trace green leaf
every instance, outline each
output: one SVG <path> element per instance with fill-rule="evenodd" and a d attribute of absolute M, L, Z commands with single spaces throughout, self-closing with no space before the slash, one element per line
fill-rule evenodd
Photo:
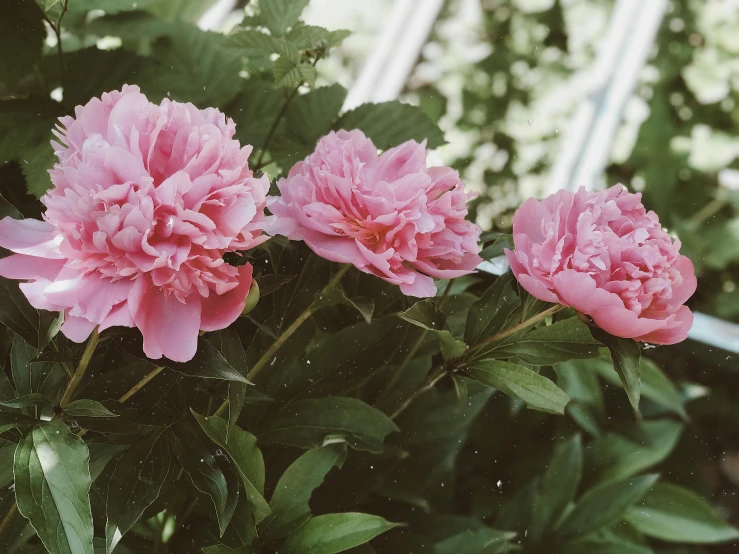
<path fill-rule="evenodd" d="M 42 17 L 42 12 L 35 6 L 35 2 L 20 0 L 9 0 L 4 3 L 3 10 L 5 16 L 0 18 L 0 51 L 4 53 L 0 58 L 0 82 L 7 86 L 12 87 L 25 76 L 32 72 L 34 66 L 40 61 L 44 39 L 46 35 Z"/>
<path fill-rule="evenodd" d="M 314 66 L 309 63 L 297 63 L 283 56 L 275 60 L 273 75 L 276 87 L 294 88 L 304 83 L 310 86 L 314 84 L 316 77 L 316 71 Z"/>
<path fill-rule="evenodd" d="M 272 54 L 278 52 L 277 42 L 282 40 L 257 30 L 251 29 L 238 29 L 229 35 L 226 44 L 230 47 L 235 48 L 247 56 L 257 58 L 264 57 L 268 57 Z"/>
<path fill-rule="evenodd" d="M 337 513 L 323 515 L 312 518 L 294 532 L 288 536 L 280 549 L 281 554 L 332 554 L 344 551 L 368 542 L 377 536 L 397 526 L 378 516 L 359 513 Z"/>
<path fill-rule="evenodd" d="M 259 4 L 260 8 L 260 20 L 270 31 L 273 36 L 282 36 L 291 27 L 296 24 L 302 12 L 309 2 L 309 0 L 261 0 Z"/>
<path fill-rule="evenodd" d="M 290 30 L 285 38 L 300 50 L 312 50 L 324 47 L 331 48 L 339 45 L 352 33 L 347 30 L 338 30 L 330 31 L 321 27 L 310 25 L 299 25 Z"/>
<path fill-rule="evenodd" d="M 183 469 L 188 473 L 194 486 L 200 491 L 210 497 L 214 505 L 221 534 L 225 531 L 234 514 L 239 495 L 240 483 L 240 477 L 239 472 L 229 460 L 217 455 L 214 449 L 203 443 L 199 435 L 189 423 L 183 422 L 171 427 L 170 442 L 173 451 Z"/>
<path fill-rule="evenodd" d="M 372 452 L 381 452 L 384 439 L 390 433 L 398 430 L 396 426 L 386 415 L 358 399 L 341 397 L 299 400 L 285 407 L 261 436 L 265 442 L 291 445 L 303 448 L 314 448 L 339 441 L 345 442 L 357 450 L 366 450 Z"/>
<path fill-rule="evenodd" d="M 676 387 L 655 363 L 645 357 L 641 357 L 639 364 L 641 379 L 641 396 L 646 398 L 670 412 L 674 413 L 687 420 L 688 416 L 684 406 L 684 401 Z M 613 368 L 613 363 L 609 360 L 600 359 L 595 362 L 598 373 L 610 382 L 619 386 L 623 386 L 618 374 Z"/>
<path fill-rule="evenodd" d="M 359 312 L 367 323 L 371 323 L 374 310 L 375 304 L 373 299 L 368 297 L 349 297 L 339 283 L 327 291 L 323 290 L 316 295 L 315 304 L 315 309 L 339 304 L 343 304 L 353 308 Z"/>
<path fill-rule="evenodd" d="M 173 362 L 167 359 L 162 360 L 163 364 L 167 367 L 185 375 L 209 379 L 216 379 L 240 382 L 242 383 L 251 384 L 242 373 L 238 371 L 232 366 L 228 362 L 220 352 L 213 346 L 201 337 L 198 341 L 197 351 L 194 358 L 187 362 L 181 363 Z"/>
<path fill-rule="evenodd" d="M 480 360 L 466 368 L 466 372 L 473 378 L 484 384 L 498 389 L 512 397 L 521 399 L 531 408 L 557 414 L 563 414 L 565 407 L 570 399 L 559 387 L 547 378 L 523 366 L 497 360 Z"/>
<path fill-rule="evenodd" d="M 22 408 L 35 406 L 50 407 L 52 406 L 52 401 L 48 396 L 36 393 L 26 395 L 13 399 L 0 401 L 0 406 L 3 406 L 11 408 Z"/>
<path fill-rule="evenodd" d="M 240 373 L 245 376 L 248 372 L 248 362 L 246 354 L 238 334 L 235 330 L 226 328 L 220 331 L 221 343 L 221 351 L 224 357 L 229 364 Z M 235 382 L 229 382 L 228 395 L 229 402 L 228 406 L 229 412 L 228 420 L 229 426 L 235 425 L 239 417 L 245 401 L 248 388 L 247 383 Z M 225 438 L 228 439 L 228 430 Z"/>
<path fill-rule="evenodd" d="M 80 399 L 67 404 L 62 411 L 63 415 L 71 417 L 118 417 L 118 415 L 112 412 L 99 402 L 88 399 Z"/>
<path fill-rule="evenodd" d="M 684 406 L 684 402 L 678 390 L 672 382 L 659 367 L 650 360 L 642 357 L 640 361 L 641 389 L 641 395 L 667 410 L 680 416 L 687 421 L 688 416 Z"/>
<path fill-rule="evenodd" d="M 562 546 L 557 553 L 566 554 L 654 554 L 653 550 L 649 548 L 615 538 L 610 537 L 608 538 L 600 538 L 586 539 L 570 542 Z"/>
<path fill-rule="evenodd" d="M 158 430 L 133 444 L 117 461 L 109 482 L 106 506 L 107 520 L 105 532 L 106 542 L 106 553 L 110 554 L 122 538 L 139 520 L 146 509 L 158 498 L 170 468 L 171 462 L 169 448 L 163 434 L 165 430 Z"/>
<path fill-rule="evenodd" d="M 484 259 L 487 260 L 504 255 L 504 250 L 507 248 L 512 250 L 514 248 L 512 235 L 508 234 L 501 234 L 492 243 L 488 245 L 480 252 L 480 256 Z"/>
<path fill-rule="evenodd" d="M 497 550 L 497 547 L 503 546 L 516 536 L 516 533 L 485 528 L 470 530 L 454 535 L 436 543 L 433 550 L 434 554 L 488 554 L 491 552 L 505 552 L 509 550 Z"/>
<path fill-rule="evenodd" d="M 277 134 L 275 142 L 270 149 L 274 159 L 280 166 L 286 169 L 312 153 L 318 140 L 329 132 L 338 115 L 347 94 L 346 89 L 340 85 L 335 84 L 314 89 L 305 94 L 297 95 L 290 104 L 285 119 L 284 130 Z"/>
<path fill-rule="evenodd" d="M 575 435 L 570 439 L 558 444 L 544 474 L 541 479 L 534 506 L 534 519 L 531 532 L 532 538 L 539 538 L 544 530 L 552 529 L 568 505 L 573 501 L 581 479 L 583 462 L 582 443 L 579 435 Z"/>
<path fill-rule="evenodd" d="M 445 315 L 436 308 L 436 302 L 429 300 L 422 300 L 417 302 L 407 310 L 402 312 L 398 313 L 399 317 L 410 323 L 430 331 L 443 329 L 446 319 Z"/>
<path fill-rule="evenodd" d="M 521 303 L 512 286 L 512 274 L 507 273 L 496 280 L 471 307 L 468 314 L 465 331 L 465 343 L 473 345 L 505 328 L 509 328 L 518 322 L 518 313 Z"/>
<path fill-rule="evenodd" d="M 673 451 L 680 437 L 683 427 L 678 421 L 663 419 L 643 422 L 624 429 L 624 434 L 608 433 L 589 443 L 586 453 L 589 480 L 599 482 L 629 477 L 660 463 Z"/>
<path fill-rule="evenodd" d="M 18 282 L 0 278 L 0 321 L 9 329 L 21 337 L 30 345 L 37 344 L 39 336 L 38 323 L 39 325 L 39 313 L 33 308 L 32 308 L 19 288 Z"/>
<path fill-rule="evenodd" d="M 428 148 L 437 148 L 445 143 L 443 132 L 439 128 L 420 108 L 396 101 L 374 104 L 364 104 L 342 115 L 333 127 L 337 129 L 359 129 L 372 140 L 377 148 L 384 150 L 410 140 L 414 140 L 419 143 L 426 140 Z"/>
<path fill-rule="evenodd" d="M 201 428 L 211 440 L 227 452 L 240 474 L 247 496 L 248 501 L 253 510 L 255 519 L 257 524 L 270 514 L 270 508 L 263 496 L 264 490 L 264 464 L 261 452 L 256 444 L 256 436 L 235 426 L 229 431 L 229 426 L 224 420 L 218 417 L 204 417 L 191 410 Z"/>
<path fill-rule="evenodd" d="M 416 303 L 406 311 L 397 314 L 400 318 L 435 334 L 440 344 L 442 355 L 444 359 L 451 359 L 461 356 L 467 349 L 467 345 L 462 341 L 455 338 L 450 331 L 444 328 L 446 321 L 446 316 L 438 310 L 434 301 L 428 300 L 423 300 Z"/>
<path fill-rule="evenodd" d="M 641 499 L 654 484 L 659 476 L 655 474 L 639 476 L 624 480 L 605 483 L 588 490 L 578 501 L 557 532 L 563 536 L 583 536 L 587 534 L 609 526 L 619 521 L 630 507 Z"/>
<path fill-rule="evenodd" d="M 32 425 L 39 422 L 38 420 L 18 412 L 0 411 L 0 426 L 23 426 Z"/>
<path fill-rule="evenodd" d="M 496 356 L 516 357 L 528 364 L 540 366 L 553 364 L 574 359 L 589 358 L 598 356 L 598 346 L 593 339 L 587 326 L 575 316 L 552 324 L 539 327 L 525 333 L 521 336 L 515 336 L 508 339 L 492 352 Z"/>
<path fill-rule="evenodd" d="M 38 198 L 42 197 L 52 185 L 49 173 L 49 171 L 58 159 L 47 139 L 31 149 L 24 151 L 19 160 L 20 165 L 26 180 L 27 189 L 28 193 Z M 51 133 L 49 133 L 49 140 L 51 137 Z"/>
<path fill-rule="evenodd" d="M 291 464 L 282 475 L 276 486 L 270 502 L 272 513 L 262 524 L 259 531 L 261 538 L 268 540 L 274 540 L 285 536 L 291 533 L 310 518 L 311 513 L 309 503 L 313 491 L 321 485 L 325 477 L 333 467 L 341 465 L 346 455 L 346 451 L 343 445 L 330 445 L 325 447 L 307 451 Z"/>
<path fill-rule="evenodd" d="M 61 385 L 65 382 L 67 375 L 61 366 L 57 364 L 44 362 L 40 363 L 31 363 L 31 361 L 38 356 L 38 350 L 29 344 L 19 336 L 14 336 L 10 359 L 13 380 L 17 393 L 22 396 L 39 393 L 54 399 L 59 395 Z"/>
<path fill-rule="evenodd" d="M 739 539 L 739 530 L 729 524 L 717 513 L 712 505 L 692 491 L 673 484 L 657 483 L 646 495 L 640 504 L 629 508 L 626 518 L 636 529 L 645 535 L 667 542 L 694 544 L 709 544 L 725 542 Z"/>
<path fill-rule="evenodd" d="M 226 38 L 217 33 L 201 31 L 189 25 L 175 24 L 169 34 L 155 43 L 154 62 L 146 63 L 137 80 L 149 99 L 156 102 L 160 99 L 166 97 L 185 102 L 192 102 L 200 107 L 224 105 L 238 93 L 242 79 L 239 75 L 242 65 L 237 52 L 225 47 Z"/>
<path fill-rule="evenodd" d="M 641 390 L 641 380 L 639 367 L 640 353 L 640 349 L 638 343 L 631 339 L 625 339 L 613 336 L 598 328 L 590 328 L 594 338 L 606 346 L 610 352 L 614 366 L 620 377 L 624 388 L 634 411 L 639 414 L 639 402 Z"/>
<path fill-rule="evenodd" d="M 31 523 L 48 551 L 52 554 L 93 554 L 93 523 L 89 495 L 91 484 L 88 448 L 82 440 L 71 433 L 68 427 L 62 421 L 52 421 L 39 424 L 21 440 L 17 447 L 14 460 L 15 487 L 18 509 Z"/>

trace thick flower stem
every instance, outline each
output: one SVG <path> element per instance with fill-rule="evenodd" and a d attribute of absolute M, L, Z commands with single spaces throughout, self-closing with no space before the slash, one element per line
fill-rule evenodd
<path fill-rule="evenodd" d="M 475 345 L 468 350 L 467 356 L 493 343 L 498 342 L 506 338 L 515 334 L 524 329 L 534 325 L 566 307 L 557 304 L 531 317 L 508 329 L 506 329 L 495 334 L 483 341 Z"/>
<path fill-rule="evenodd" d="M 298 317 L 288 328 L 283 331 L 277 339 L 259 359 L 247 374 L 247 378 L 250 382 L 255 378 L 273 357 L 279 349 L 300 327 L 317 309 L 318 302 L 315 299 Z M 344 264 L 332 278 L 322 291 L 320 295 L 327 294 L 334 287 L 338 284 L 341 279 L 350 268 L 350 264 Z M 213 415 L 220 416 L 224 413 L 228 406 L 228 400 L 227 398 Z"/>
<path fill-rule="evenodd" d="M 90 336 L 82 356 L 76 369 L 69 382 L 60 402 L 60 407 L 63 408 L 70 402 L 74 394 L 85 374 L 99 340 L 98 327 L 94 328 Z"/>
<path fill-rule="evenodd" d="M 158 366 L 150 372 L 137 383 L 128 391 L 118 399 L 118 402 L 123 403 L 127 401 L 160 373 L 164 370 L 164 366 Z"/>

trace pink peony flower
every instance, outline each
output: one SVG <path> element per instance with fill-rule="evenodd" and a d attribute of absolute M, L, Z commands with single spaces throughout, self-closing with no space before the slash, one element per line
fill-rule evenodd
<path fill-rule="evenodd" d="M 224 253 L 251 248 L 268 238 L 261 233 L 268 222 L 264 212 L 269 184 L 267 178 L 255 179 L 246 162 L 252 147 L 241 148 L 233 137 L 236 125 L 216 109 L 198 110 L 194 105 L 163 100 L 159 106 L 149 102 L 136 86 L 124 86 L 122 91 L 107 93 L 76 109 L 74 117 L 63 117 L 56 135 L 64 145 L 52 142 L 59 161 L 50 172 L 54 187 L 41 199 L 46 207 L 44 221 L 3 219 L 0 223 L 0 245 L 16 253 L 0 261 L 0 276 L 29 281 L 19 285 L 34 308 L 66 312 L 62 332 L 73 341 L 83 342 L 97 324 L 101 331 L 113 326 L 138 327 L 143 334 L 145 354 L 151 358 L 165 356 L 175 361 L 187 361 L 195 355 L 199 330 L 210 331 L 228 327 L 241 313 L 252 279 L 251 265 L 236 267 L 223 262 Z"/>
<path fill-rule="evenodd" d="M 688 258 L 679 254 L 680 242 L 672 239 L 662 228 L 655 213 L 646 211 L 641 202 L 641 195 L 629 193 L 620 184 L 604 191 L 592 192 L 581 189 L 576 193 L 560 191 L 543 200 L 528 199 L 515 213 L 513 225 L 515 252 L 506 251 L 513 273 L 524 288 L 538 299 L 571 307 L 590 316 L 598 326 L 613 335 L 658 344 L 673 344 L 686 339 L 694 317 L 684 304 L 696 289 L 697 284 L 692 263 Z"/>
<path fill-rule="evenodd" d="M 471 273 L 480 262 L 478 241 L 480 228 L 465 219 L 467 195 L 457 173 L 448 167 L 427 168 L 425 144 L 409 141 L 378 156 L 377 147 L 359 131 L 341 131 L 322 137 L 314 153 L 291 169 L 288 176 L 277 183 L 282 196 L 269 198 L 269 209 L 277 216 L 275 224 L 268 232 L 302 240 L 318 255 L 332 261 L 352 264 L 365 273 L 373 274 L 400 287 L 404 294 L 419 297 L 431 297 L 437 292 L 432 277 L 451 278 Z"/>

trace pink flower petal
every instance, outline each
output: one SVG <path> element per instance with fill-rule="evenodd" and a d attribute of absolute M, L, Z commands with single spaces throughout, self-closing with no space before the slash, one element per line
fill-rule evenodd
<path fill-rule="evenodd" d="M 89 337 L 96 325 L 96 324 L 84 318 L 71 316 L 65 313 L 64 322 L 61 327 L 61 332 L 70 340 L 77 343 L 84 343 Z"/>
<path fill-rule="evenodd" d="M 54 280 L 67 262 L 63 259 L 51 259 L 25 255 L 26 254 L 15 254 L 10 256 L 0 259 L 0 276 L 11 279 L 19 279 L 30 280 L 35 279 Z"/>
<path fill-rule="evenodd" d="M 183 303 L 173 295 L 163 295 L 146 277 L 138 278 L 128 295 L 128 305 L 137 328 L 142 332 L 144 342 L 143 347 L 145 355 L 152 359 L 158 359 L 164 356 L 175 362 L 185 362 L 191 360 L 196 352 L 201 319 L 201 296 L 192 293 Z"/>
<path fill-rule="evenodd" d="M 213 331 L 226 328 L 240 316 L 244 308 L 245 302 L 252 283 L 252 266 L 248 263 L 239 267 L 238 285 L 224 294 L 210 294 L 208 298 L 202 300 L 202 312 L 200 329 L 204 331 Z"/>
<path fill-rule="evenodd" d="M 59 246 L 63 239 L 62 235 L 49 223 L 32 219 L 17 220 L 7 217 L 0 221 L 0 245 L 16 253 L 51 259 L 65 259 L 59 251 Z"/>

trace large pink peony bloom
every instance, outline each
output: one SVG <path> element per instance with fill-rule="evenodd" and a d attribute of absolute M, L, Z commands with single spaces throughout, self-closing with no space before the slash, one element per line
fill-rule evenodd
<path fill-rule="evenodd" d="M 471 273 L 480 262 L 478 241 L 480 228 L 465 219 L 467 195 L 457 173 L 448 167 L 427 168 L 425 145 L 409 141 L 378 156 L 377 147 L 358 130 L 342 131 L 328 135 L 320 140 L 313 154 L 293 167 L 288 177 L 276 183 L 282 196 L 269 198 L 269 209 L 277 216 L 275 225 L 269 232 L 304 241 L 317 254 L 331 261 L 352 264 L 365 273 L 373 274 L 400 287 L 403 293 L 418 297 L 434 296 L 436 289 L 432 278 L 452 278 Z"/>
<path fill-rule="evenodd" d="M 684 304 L 697 288 L 693 265 L 688 258 L 679 254 L 680 241 L 673 241 L 660 225 L 655 212 L 647 212 L 641 203 L 641 195 L 629 193 L 620 184 L 604 191 L 591 192 L 581 189 L 576 193 L 560 191 L 543 200 L 528 199 L 515 213 L 513 227 L 515 252 L 505 251 L 513 271 L 521 285 L 534 296 L 544 301 L 563 304 L 589 315 L 599 327 L 616 336 L 659 344 L 673 344 L 686 339 L 694 317 Z"/>
<path fill-rule="evenodd" d="M 159 106 L 149 102 L 136 86 L 126 86 L 121 90 L 105 94 L 76 109 L 74 117 L 63 117 L 57 136 L 64 145 L 53 142 L 59 161 L 50 172 L 54 187 L 41 200 L 46 206 L 45 221 L 3 219 L 0 223 L 0 245 L 16 253 L 0 261 L 0 275 L 29 281 L 20 285 L 31 304 L 38 309 L 65 311 L 64 334 L 73 341 L 84 342 L 96 325 L 102 330 L 114 326 L 138 327 L 143 334 L 145 354 L 151 358 L 167 357 L 175 361 L 187 361 L 195 355 L 199 330 L 210 331 L 226 327 L 240 315 L 252 280 L 252 266 L 234 267 L 224 262 L 223 253 L 251 248 L 267 239 L 262 232 L 268 221 L 264 213 L 269 183 L 266 177 L 255 179 L 246 162 L 252 147 L 241 148 L 233 137 L 236 125 L 216 109 L 198 110 L 194 105 L 163 100 Z"/>

